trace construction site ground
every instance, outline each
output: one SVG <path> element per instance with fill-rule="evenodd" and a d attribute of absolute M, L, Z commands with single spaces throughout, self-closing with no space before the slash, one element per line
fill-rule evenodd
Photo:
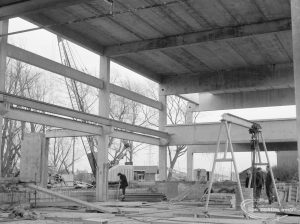
<path fill-rule="evenodd" d="M 163 224 L 199 223 L 233 224 L 240 223 L 252 224 L 257 223 L 300 223 L 300 218 L 296 216 L 275 216 L 275 213 L 266 215 L 264 219 L 246 219 L 241 211 L 235 209 L 222 206 L 211 206 L 209 209 L 209 218 L 205 216 L 203 205 L 193 201 L 173 202 L 158 202 L 154 203 L 144 202 L 131 202 L 112 201 L 103 203 L 99 202 L 93 204 L 98 204 L 102 206 L 115 209 L 117 211 L 115 214 L 103 213 L 98 213 L 90 211 L 85 208 L 76 206 L 58 206 L 54 203 L 47 206 L 29 210 L 38 214 L 37 220 L 25 220 L 21 218 L 11 219 L 8 218 L 9 212 L 2 212 L 0 216 L 0 222 L 9 223 L 25 224 L 29 223 L 50 224 L 66 223 L 67 224 L 76 223 L 80 224 L 109 223 L 140 224 L 144 223 Z"/>

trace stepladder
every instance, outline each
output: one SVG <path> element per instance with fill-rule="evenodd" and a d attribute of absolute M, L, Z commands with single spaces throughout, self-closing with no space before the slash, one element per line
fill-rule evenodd
<path fill-rule="evenodd" d="M 281 207 L 281 201 L 279 197 L 278 191 L 275 180 L 269 157 L 267 148 L 266 143 L 263 136 L 261 128 L 254 127 L 248 130 L 251 135 L 251 139 L 250 143 L 252 155 L 252 170 L 249 181 L 248 188 L 252 185 L 253 185 L 253 194 L 256 201 L 255 201 L 254 205 L 257 206 L 258 201 L 256 200 L 259 200 L 257 193 L 257 188 L 260 186 L 257 186 L 256 180 L 257 180 L 256 176 L 259 172 L 260 167 L 267 167 L 268 169 L 268 174 L 270 178 L 271 176 L 271 183 L 265 183 L 267 181 L 265 177 L 264 179 L 264 184 L 266 189 L 266 191 L 268 187 L 272 189 L 272 196 L 269 197 L 273 197 L 273 192 L 275 193 L 275 197 L 278 203 L 280 209 Z M 262 145 L 262 151 L 260 145 Z M 266 186 L 269 184 L 271 186 Z M 269 198 L 269 202 L 271 203 L 270 200 Z"/>
<path fill-rule="evenodd" d="M 234 169 L 235 177 L 237 184 L 237 188 L 239 196 L 242 202 L 244 201 L 244 197 L 243 193 L 239 174 L 236 161 L 234 149 L 231 136 L 230 131 L 233 127 L 231 126 L 236 125 L 247 129 L 251 135 L 250 147 L 249 147 L 252 152 L 252 173 L 255 174 L 250 176 L 250 182 L 256 183 L 251 179 L 255 180 L 256 176 L 255 176 L 257 167 L 266 165 L 270 167 L 270 171 L 272 182 L 274 187 L 275 195 L 280 207 L 281 207 L 280 201 L 278 196 L 278 192 L 276 187 L 273 173 L 271 167 L 266 145 L 262 133 L 262 129 L 260 125 L 256 123 L 236 116 L 231 114 L 223 114 L 219 130 L 216 148 L 213 161 L 212 172 L 209 182 L 205 206 L 205 212 L 208 217 L 208 209 L 211 192 L 216 172 L 216 167 L 217 163 L 221 163 L 228 162 L 232 164 Z M 261 151 L 259 146 L 261 141 L 266 162 L 263 162 Z M 253 192 L 255 195 L 256 188 L 254 183 L 254 188 Z M 247 217 L 247 213 L 243 215 Z"/>

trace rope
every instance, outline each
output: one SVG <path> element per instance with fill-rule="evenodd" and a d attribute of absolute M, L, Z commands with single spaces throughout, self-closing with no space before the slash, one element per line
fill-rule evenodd
<path fill-rule="evenodd" d="M 135 14 L 137 11 L 150 9 L 155 8 L 165 7 L 182 2 L 186 2 L 188 0 L 174 0 L 167 2 L 159 3 L 151 5 L 128 9 L 124 10 L 101 14 L 96 15 L 78 19 L 70 20 L 66 22 L 50 24 L 28 29 L 12 32 L 4 34 L 1 34 L 0 37 L 9 36 L 23 33 L 28 32 L 36 31 L 37 30 L 50 28 L 56 26 L 70 25 L 73 24 L 84 22 L 88 22 L 88 21 L 100 18 L 113 17 L 117 15 L 119 15 L 131 13 Z"/>

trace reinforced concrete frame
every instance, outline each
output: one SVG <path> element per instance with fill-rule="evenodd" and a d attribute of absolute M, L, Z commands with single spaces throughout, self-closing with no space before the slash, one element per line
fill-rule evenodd
<path fill-rule="evenodd" d="M 81 136 L 93 135 L 97 137 L 97 148 L 99 153 L 97 155 L 96 198 L 99 201 L 107 201 L 107 196 L 108 184 L 107 180 L 108 168 L 108 137 L 110 136 L 122 139 L 127 139 L 135 141 L 159 146 L 159 152 L 160 160 L 159 164 L 160 170 L 160 180 L 166 180 L 167 174 L 167 155 L 166 146 L 168 143 L 169 134 L 163 131 L 166 124 L 166 96 L 162 94 L 159 102 L 142 95 L 110 83 L 110 58 L 100 55 L 100 73 L 98 78 L 89 75 L 33 53 L 9 44 L 7 44 L 7 37 L 5 36 L 0 39 L 0 130 L 2 130 L 3 118 L 36 123 L 55 127 L 60 129 L 47 133 L 47 138 L 56 137 Z M 99 90 L 99 116 L 88 114 L 62 107 L 8 94 L 5 91 L 5 81 L 6 59 L 8 57 L 12 58 L 43 69 L 83 83 L 96 88 Z M 159 131 L 109 119 L 109 94 L 111 93 L 118 95 L 154 108 L 159 110 L 160 121 L 159 122 L 160 126 Z M 8 33 L 8 20 L 0 21 L 0 34 L 4 34 Z M 29 111 L 25 109 L 16 108 L 16 106 L 21 106 L 26 108 L 35 109 L 35 111 Z M 1 146 L 2 133 L 0 133 L 0 144 Z M 2 175 L 0 168 L 0 176 Z"/>
<path fill-rule="evenodd" d="M 97 200 L 106 200 L 107 184 L 106 174 L 107 168 L 107 138 L 110 136 L 138 141 L 159 146 L 159 180 L 166 180 L 167 174 L 167 145 L 188 144 L 188 158 L 191 158 L 192 145 L 209 145 L 215 142 L 209 135 L 200 140 L 194 137 L 206 130 L 214 130 L 213 125 L 207 124 L 201 126 L 192 124 L 193 112 L 199 111 L 267 106 L 290 105 L 297 104 L 297 121 L 287 121 L 282 123 L 291 127 L 281 140 L 277 137 L 278 132 L 270 132 L 270 141 L 279 142 L 298 142 L 298 159 L 300 172 L 300 91 L 300 4 L 298 0 L 291 0 L 292 19 L 286 18 L 266 22 L 213 29 L 209 31 L 203 31 L 183 34 L 104 47 L 90 41 L 83 41 L 80 35 L 70 38 L 75 42 L 83 44 L 87 48 L 105 56 L 100 56 L 100 72 L 99 77 L 94 77 L 15 46 L 7 44 L 7 36 L 0 37 L 0 131 L 2 127 L 4 117 L 24 121 L 31 121 L 60 128 L 47 133 L 47 137 L 61 137 L 90 135 L 97 136 L 98 143 L 97 147 L 99 152 L 97 160 L 99 164 L 97 172 Z M 127 59 L 117 56 L 146 51 L 177 49 L 186 46 L 191 46 L 208 41 L 230 40 L 240 38 L 248 38 L 254 35 L 279 33 L 284 34 L 290 31 L 292 23 L 292 34 L 293 64 L 291 61 L 274 64 L 254 65 L 250 68 L 236 68 L 214 72 L 181 74 L 180 78 L 173 74 L 163 77 Z M 5 93 L 5 66 L 7 57 L 12 58 L 80 82 L 98 89 L 100 103 L 98 116 L 84 113 L 24 98 L 19 98 Z M 108 119 L 108 98 L 110 93 L 119 95 L 159 110 L 159 130 L 150 129 Z M 159 100 L 153 100 L 134 92 L 113 84 L 109 82 L 111 60 L 115 60 L 120 64 L 144 73 L 159 83 Z M 0 18 L 0 34 L 8 34 L 8 19 L 16 15 L 27 15 L 33 13 L 30 19 L 40 19 L 41 24 L 51 24 L 51 19 L 33 14 L 44 7 L 51 8 L 75 4 L 83 0 L 69 1 L 48 0 L 41 5 L 37 2 L 33 3 L 8 6 L 0 9 L 4 13 Z M 167 127 L 167 95 L 177 95 L 191 103 L 186 125 L 181 127 Z M 206 101 L 201 97 L 195 101 L 179 94 L 209 92 L 214 95 Z M 67 36 L 79 33 L 70 31 L 69 33 L 62 27 L 57 27 L 52 30 Z M 283 124 L 277 121 L 269 125 L 270 128 L 277 128 Z M 36 111 L 28 111 L 14 107 L 16 104 Z M 239 136 L 234 144 L 243 144 L 243 136 Z M 188 167 L 188 174 L 192 169 L 192 162 Z M 182 139 L 182 133 L 190 136 Z M 268 140 L 268 131 L 266 131 L 266 140 Z M 1 163 L 0 165 L 0 178 L 1 176 Z M 0 134 L 0 145 L 2 139 Z"/>

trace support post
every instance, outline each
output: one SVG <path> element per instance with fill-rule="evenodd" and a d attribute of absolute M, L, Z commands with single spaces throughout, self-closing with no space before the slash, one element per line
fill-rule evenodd
<path fill-rule="evenodd" d="M 298 0 L 291 0 L 291 5 L 292 27 L 292 33 L 293 51 L 293 55 L 294 77 L 295 94 L 296 110 L 296 116 L 297 116 L 296 120 L 297 132 L 298 154 L 298 174 L 300 178 L 300 1 Z"/>
<path fill-rule="evenodd" d="M 187 180 L 189 181 L 193 181 L 193 163 L 194 153 L 190 151 L 188 146 L 187 151 Z"/>
<path fill-rule="evenodd" d="M 192 181 L 193 179 L 193 154 L 190 149 L 192 148 L 188 146 L 187 147 L 187 179 L 188 181 Z M 187 111 L 186 116 L 185 123 L 188 124 L 192 124 L 193 122 L 193 112 L 189 111 Z"/>
<path fill-rule="evenodd" d="M 108 183 L 108 135 L 103 132 L 103 135 L 97 137 L 97 163 L 96 186 L 96 201 L 107 201 Z M 100 56 L 100 77 L 98 77 L 104 81 L 104 88 L 99 90 L 99 116 L 109 117 L 109 93 L 110 71 L 110 59 L 104 56 Z"/>
<path fill-rule="evenodd" d="M 42 136 L 41 134 L 41 144 L 42 142 L 41 149 L 41 163 L 42 161 L 41 168 L 41 181 L 40 186 L 47 188 L 48 178 L 48 165 L 49 149 L 50 139 L 45 137 L 44 133 Z"/>
<path fill-rule="evenodd" d="M 159 112 L 159 129 L 160 131 L 164 131 L 165 130 L 165 126 L 167 123 L 167 97 L 164 93 L 164 91 L 161 85 L 159 87 L 159 100 L 162 104 L 162 108 Z M 162 181 L 167 180 L 167 146 L 159 146 L 159 180 Z"/>
<path fill-rule="evenodd" d="M 5 79 L 6 67 L 7 47 L 7 36 L 2 36 L 4 37 L 0 37 L 0 90 L 1 92 L 5 92 Z M 0 113 L 0 179 L 2 176 L 2 162 L 3 158 L 2 143 L 2 137 L 3 121 L 3 117 Z M 4 34 L 8 33 L 8 20 L 3 20 L 5 21 L 0 21 L 0 34 Z M 0 100 L 1 102 L 1 98 Z"/>

